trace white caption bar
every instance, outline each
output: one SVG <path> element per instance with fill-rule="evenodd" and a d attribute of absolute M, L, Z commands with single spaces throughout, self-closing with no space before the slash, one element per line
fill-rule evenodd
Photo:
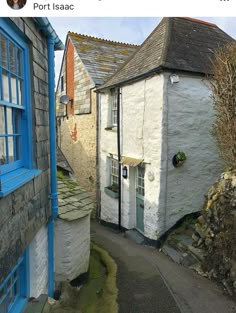
<path fill-rule="evenodd" d="M 19 10 L 14 10 L 7 5 L 7 0 L 1 0 L 1 16 L 41 16 L 52 17 L 69 16 L 88 17 L 92 16 L 99 17 L 114 17 L 125 16 L 129 17 L 138 16 L 146 17 L 157 16 L 230 16 L 236 16 L 236 0 L 142 0 L 62 0 L 40 0 L 36 1 L 32 0 L 27 0 L 25 6 Z"/>

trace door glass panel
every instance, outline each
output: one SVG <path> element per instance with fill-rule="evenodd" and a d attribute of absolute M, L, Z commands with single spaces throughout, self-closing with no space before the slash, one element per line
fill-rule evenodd
<path fill-rule="evenodd" d="M 144 166 L 138 166 L 137 171 L 137 193 L 142 196 L 144 197 L 145 193 L 144 184 L 144 180 L 145 170 Z"/>

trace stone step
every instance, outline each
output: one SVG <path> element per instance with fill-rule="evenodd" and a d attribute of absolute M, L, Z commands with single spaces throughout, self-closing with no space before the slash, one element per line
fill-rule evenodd
<path fill-rule="evenodd" d="M 182 265 L 188 267 L 192 266 L 194 264 L 198 263 L 198 260 L 190 253 L 181 251 L 180 249 L 172 247 L 166 243 L 166 244 L 163 245 L 162 250 L 163 253 L 171 258 L 174 262 Z"/>
<path fill-rule="evenodd" d="M 24 309 L 23 313 L 49 313 L 51 308 L 49 304 L 48 303 L 48 295 L 41 294 L 37 299 L 29 299 L 29 301 L 26 306 L 25 311 Z"/>
<path fill-rule="evenodd" d="M 133 229 L 129 230 L 125 232 L 125 237 L 131 240 L 132 240 L 138 244 L 144 244 L 145 239 L 143 235 L 138 232 L 137 230 Z"/>

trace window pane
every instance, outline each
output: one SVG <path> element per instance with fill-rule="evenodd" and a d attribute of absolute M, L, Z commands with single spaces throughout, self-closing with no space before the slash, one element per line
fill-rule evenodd
<path fill-rule="evenodd" d="M 14 123 L 14 132 L 15 134 L 19 134 L 20 132 L 20 128 L 21 114 L 20 110 L 14 110 L 14 115 L 13 119 Z"/>
<path fill-rule="evenodd" d="M 5 124 L 4 111 L 4 107 L 0 106 L 0 134 L 5 134 Z"/>
<path fill-rule="evenodd" d="M 9 45 L 10 59 L 10 70 L 12 73 L 16 73 L 15 55 L 15 47 L 13 43 L 11 41 Z"/>
<path fill-rule="evenodd" d="M 13 162 L 14 160 L 14 146 L 13 137 L 8 137 L 8 154 L 9 162 Z"/>
<path fill-rule="evenodd" d="M 12 108 L 7 107 L 6 109 L 7 111 L 7 133 L 9 134 L 13 134 L 13 125 L 12 112 Z"/>
<path fill-rule="evenodd" d="M 22 76 L 22 54 L 21 50 L 17 49 L 17 72 L 18 76 Z"/>
<path fill-rule="evenodd" d="M 0 165 L 2 164 L 6 164 L 6 150 L 5 139 L 4 137 L 0 137 Z"/>
<path fill-rule="evenodd" d="M 20 138 L 21 140 L 20 136 L 16 136 L 15 138 L 14 136 L 15 144 L 15 161 L 18 160 L 20 160 L 21 156 L 21 151 Z"/>
<path fill-rule="evenodd" d="M 11 89 L 12 99 L 12 103 L 18 104 L 17 103 L 17 81 L 15 76 L 11 75 Z"/>
<path fill-rule="evenodd" d="M 9 84 L 7 72 L 4 69 L 2 72 L 2 77 L 3 93 L 3 100 L 4 100 L 8 102 L 10 101 L 9 92 Z"/>
<path fill-rule="evenodd" d="M 23 94 L 22 89 L 23 91 L 23 84 L 22 80 L 18 80 L 18 90 L 19 100 L 18 104 L 21 105 L 22 105 L 22 100 Z"/>
<path fill-rule="evenodd" d="M 0 34 L 1 46 L 2 61 L 1 63 L 2 67 L 7 68 L 7 43 L 5 38 L 1 35 Z"/>

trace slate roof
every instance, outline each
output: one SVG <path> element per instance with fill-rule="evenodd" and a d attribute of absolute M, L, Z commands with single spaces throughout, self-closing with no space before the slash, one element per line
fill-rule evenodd
<path fill-rule="evenodd" d="M 214 53 L 218 48 L 223 46 L 232 42 L 232 38 L 214 24 L 190 18 L 171 17 L 167 17 L 162 19 L 160 23 L 149 36 L 135 53 L 100 89 L 111 87 L 142 77 L 156 71 L 165 69 L 185 71 L 206 74 L 212 74 L 211 66 Z"/>
<path fill-rule="evenodd" d="M 71 39 L 74 46 L 82 61 L 90 75 L 96 85 L 100 85 L 104 83 L 110 76 L 114 74 L 121 65 L 136 51 L 139 46 L 135 45 L 107 40 L 89 36 L 75 33 L 69 31 L 68 35 Z"/>

